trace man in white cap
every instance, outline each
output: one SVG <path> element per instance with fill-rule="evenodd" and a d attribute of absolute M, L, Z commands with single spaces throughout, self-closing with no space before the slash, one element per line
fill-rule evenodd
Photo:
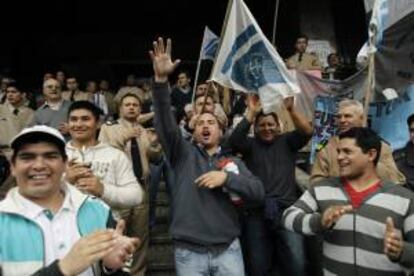
<path fill-rule="evenodd" d="M 101 268 L 105 272 L 112 272 L 122 267 L 129 254 L 134 251 L 138 243 L 138 239 L 122 236 L 124 222 L 117 223 L 115 231 L 107 229 L 115 226 L 109 207 L 98 199 L 87 196 L 76 189 L 62 181 L 62 176 L 65 171 L 67 163 L 67 156 L 65 150 L 65 140 L 58 130 L 45 126 L 35 126 L 23 130 L 10 142 L 13 152 L 11 163 L 12 174 L 16 178 L 17 186 L 9 191 L 5 199 L 0 202 L 0 265 L 4 275 L 72 275 L 100 275 Z"/>

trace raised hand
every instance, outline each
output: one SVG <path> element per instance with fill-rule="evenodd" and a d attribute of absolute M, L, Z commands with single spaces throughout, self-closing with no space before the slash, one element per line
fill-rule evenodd
<path fill-rule="evenodd" d="M 332 206 L 325 210 L 325 211 L 322 216 L 321 222 L 324 229 L 329 229 L 346 213 L 348 213 L 352 211 L 352 206 L 350 205 L 335 205 L 337 206 Z"/>
<path fill-rule="evenodd" d="M 151 59 L 153 63 L 153 67 L 155 76 L 155 82 L 166 82 L 168 79 L 168 75 L 170 75 L 180 63 L 180 60 L 178 59 L 173 62 L 171 58 L 171 39 L 167 39 L 166 47 L 164 44 L 164 40 L 160 37 L 158 40 L 153 42 L 153 50 L 149 52 Z"/>
<path fill-rule="evenodd" d="M 391 260 L 395 261 L 399 259 L 403 250 L 404 245 L 404 241 L 403 240 L 400 232 L 399 232 L 395 229 L 393 221 L 391 217 L 387 217 L 386 222 L 386 228 L 384 238 L 384 252 L 388 257 Z"/>
<path fill-rule="evenodd" d="M 260 101 L 256 95 L 248 95 L 247 98 L 247 105 L 248 109 L 247 118 L 250 123 L 252 123 L 257 115 L 258 114 L 261 112 L 262 108 Z"/>
<path fill-rule="evenodd" d="M 287 111 L 291 112 L 293 110 L 294 106 L 294 96 L 290 96 L 283 99 L 285 107 L 287 110 Z"/>

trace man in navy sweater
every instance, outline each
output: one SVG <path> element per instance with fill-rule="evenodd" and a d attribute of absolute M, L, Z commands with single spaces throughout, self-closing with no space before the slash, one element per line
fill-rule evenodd
<path fill-rule="evenodd" d="M 163 39 L 159 38 L 154 44 L 154 49 L 150 53 L 153 64 L 155 76 L 153 88 L 153 100 L 155 112 L 155 127 L 161 143 L 174 171 L 174 184 L 171 189 L 173 217 L 170 231 L 175 245 L 175 258 L 177 275 L 244 275 L 244 268 L 241 250 L 239 241 L 240 229 L 235 205 L 244 200 L 260 201 L 264 200 L 264 189 L 260 180 L 251 174 L 240 160 L 223 152 L 219 143 L 223 133 L 222 127 L 216 116 L 211 113 L 201 113 L 195 125 L 192 142 L 186 141 L 182 136 L 170 109 L 171 105 L 169 94 L 168 77 L 181 61 L 171 61 L 171 40 L 165 46 Z"/>

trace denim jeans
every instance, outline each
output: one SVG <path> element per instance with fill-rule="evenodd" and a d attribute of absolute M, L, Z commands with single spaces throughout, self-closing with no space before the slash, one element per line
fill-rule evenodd
<path fill-rule="evenodd" d="M 209 249 L 202 253 L 178 246 L 176 246 L 174 251 L 175 257 L 175 263 L 177 276 L 232 276 L 245 276 L 244 270 L 243 259 L 239 239 L 235 239 L 227 249 L 218 251 L 213 249 Z"/>
<path fill-rule="evenodd" d="M 259 212 L 249 213 L 246 212 L 241 215 L 242 233 L 241 239 L 243 248 L 243 254 L 248 274 L 252 276 L 285 275 L 293 275 L 297 276 L 306 275 L 306 258 L 304 244 L 304 239 L 302 235 L 285 230 L 281 225 L 275 229 L 270 222 L 265 220 L 263 212 Z"/>

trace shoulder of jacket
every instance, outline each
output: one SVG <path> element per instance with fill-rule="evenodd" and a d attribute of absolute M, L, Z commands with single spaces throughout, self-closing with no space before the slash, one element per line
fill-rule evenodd
<path fill-rule="evenodd" d="M 120 123 L 116 120 L 109 120 L 105 122 L 105 125 L 112 126 L 113 125 L 117 125 Z"/>

